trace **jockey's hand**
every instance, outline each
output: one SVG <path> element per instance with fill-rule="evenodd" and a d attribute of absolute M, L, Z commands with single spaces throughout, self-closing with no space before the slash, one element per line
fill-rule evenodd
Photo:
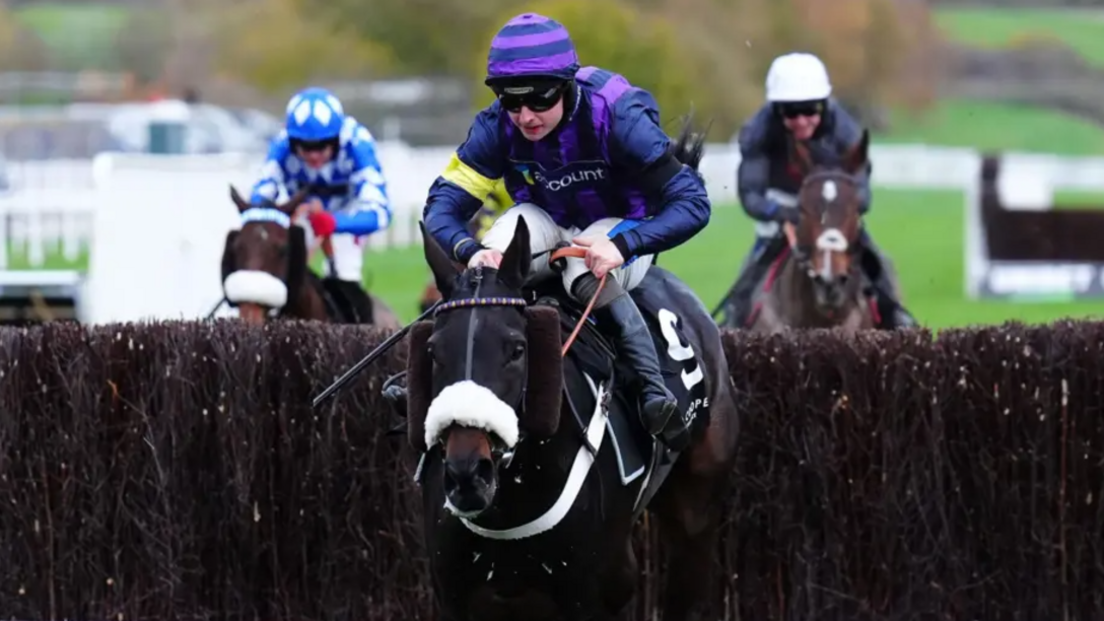
<path fill-rule="evenodd" d="M 332 235 L 336 228 L 336 221 L 334 215 L 322 210 L 313 210 L 308 213 L 308 219 L 312 230 L 315 236 L 320 237 L 326 237 Z"/>
<path fill-rule="evenodd" d="M 790 223 L 796 226 L 799 222 L 800 216 L 800 207 L 796 205 L 779 205 L 776 214 L 776 218 L 779 223 Z"/>
<path fill-rule="evenodd" d="M 575 245 L 588 248 L 584 261 L 587 267 L 596 277 L 601 278 L 610 271 L 623 265 L 625 260 L 615 244 L 606 236 L 597 236 L 593 237 L 577 237 L 572 240 Z"/>
<path fill-rule="evenodd" d="M 503 258 L 502 252 L 491 249 L 483 249 L 474 254 L 468 262 L 468 267 L 471 268 L 478 266 L 484 266 L 498 269 Z"/>

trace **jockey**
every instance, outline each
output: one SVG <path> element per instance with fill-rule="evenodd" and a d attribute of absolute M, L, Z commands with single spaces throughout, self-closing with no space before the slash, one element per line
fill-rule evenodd
<path fill-rule="evenodd" d="M 476 116 L 466 139 L 430 190 L 424 216 L 426 229 L 460 264 L 497 267 L 521 217 L 529 227 L 534 258 L 531 279 L 556 276 L 548 262 L 548 253 L 564 242 L 587 248 L 587 258 L 568 258 L 561 277 L 567 293 L 583 304 L 591 299 L 602 275 L 610 275 L 594 309 L 595 317 L 636 371 L 643 423 L 648 432 L 675 446 L 688 436 L 676 401 L 664 384 L 651 334 L 628 291 L 642 282 L 655 254 L 683 244 L 708 223 L 711 207 L 702 181 L 692 170 L 667 153 L 671 141 L 658 124 L 658 105 L 649 93 L 628 83 L 622 76 L 596 67 L 580 68 L 573 43 L 563 25 L 541 15 L 526 13 L 513 18 L 495 36 L 489 53 L 486 83 L 498 98 Z M 499 178 L 504 179 L 510 195 L 518 202 L 497 219 L 480 242 L 465 227 Z"/>
<path fill-rule="evenodd" d="M 743 325 L 748 317 L 754 290 L 784 247 L 781 224 L 787 221 L 796 224 L 798 215 L 796 199 L 802 180 L 790 172 L 788 165 L 788 143 L 792 140 L 807 141 L 814 159 L 837 158 L 862 137 L 862 127 L 831 95 L 831 87 L 826 67 L 818 57 L 807 53 L 789 53 L 774 59 L 766 79 L 766 103 L 741 129 L 739 136 L 741 159 L 737 172 L 739 198 L 746 213 L 756 220 L 756 240 L 742 267 L 742 273 L 733 287 L 729 303 L 738 325 Z M 875 288 L 884 328 L 915 326 L 916 322 L 893 295 L 893 289 L 881 254 L 863 227 L 860 236 L 863 270 Z M 861 213 L 865 214 L 870 207 L 869 163 L 863 181 Z"/>
<path fill-rule="evenodd" d="M 253 185 L 250 203 L 257 204 L 275 200 L 282 185 L 289 195 L 308 185 L 311 189 L 305 202 L 308 207 L 306 217 L 315 238 L 330 236 L 333 253 L 332 262 L 326 262 L 326 275 L 343 284 L 342 291 L 360 318 L 371 317 L 371 301 L 362 284 L 363 248 L 361 244 L 363 237 L 386 228 L 392 219 L 385 183 L 375 149 L 375 141 L 369 130 L 352 117 L 345 115 L 340 101 L 330 91 L 312 86 L 295 94 L 287 104 L 285 129 L 272 143 L 260 179 Z"/>

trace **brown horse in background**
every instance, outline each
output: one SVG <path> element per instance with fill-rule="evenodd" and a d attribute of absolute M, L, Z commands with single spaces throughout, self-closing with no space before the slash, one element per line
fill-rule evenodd
<path fill-rule="evenodd" d="M 859 265 L 861 216 L 860 211 L 860 183 L 856 176 L 865 169 L 868 157 L 869 133 L 864 131 L 862 138 L 847 150 L 838 166 L 816 165 L 807 147 L 799 142 L 792 147 L 791 159 L 804 176 L 797 198 L 800 210 L 798 226 L 787 223 L 784 227 L 786 247 L 772 266 L 764 284 L 758 289 L 749 328 L 759 332 L 777 332 L 797 328 L 839 328 L 847 332 L 874 328 L 877 323 L 876 305 L 864 288 L 864 278 Z"/>
<path fill-rule="evenodd" d="M 372 317 L 367 322 L 354 315 L 343 302 L 337 286 L 319 278 L 308 266 L 309 256 L 304 228 L 294 223 L 310 188 L 303 188 L 283 204 L 251 205 L 231 185 L 230 196 L 243 218 L 242 229 L 227 233 L 222 264 L 223 285 L 227 301 L 238 308 L 240 318 L 254 324 L 264 323 L 270 311 L 277 311 L 278 317 L 339 323 L 365 323 L 396 331 L 403 326 L 394 311 L 377 297 L 372 295 Z"/>

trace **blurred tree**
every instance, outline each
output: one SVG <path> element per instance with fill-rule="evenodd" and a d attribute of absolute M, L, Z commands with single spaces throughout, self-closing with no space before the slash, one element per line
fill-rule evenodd
<path fill-rule="evenodd" d="M 512 6 L 521 6 L 522 0 L 481 0 L 470 2 L 455 0 L 373 0 L 367 4 L 361 0 L 293 0 L 305 15 L 350 29 L 390 50 L 396 59 L 401 59 L 395 70 L 404 75 L 460 75 L 466 73 L 466 63 L 471 54 L 483 44 L 482 37 L 491 21 L 501 12 Z"/>
<path fill-rule="evenodd" d="M 124 70 L 131 72 L 139 83 L 145 84 L 157 80 L 163 72 L 173 38 L 174 20 L 168 19 L 164 8 L 138 8 L 128 14 L 126 24 L 117 37 L 116 50 L 120 64 Z"/>
<path fill-rule="evenodd" d="M 0 1 L 0 71 L 32 71 L 45 69 L 49 61 L 49 53 L 47 48 L 40 38 L 33 32 L 21 26 L 10 10 L 5 7 L 4 3 Z"/>
<path fill-rule="evenodd" d="M 348 26 L 340 27 L 302 12 L 299 0 L 263 0 L 218 7 L 219 17 L 216 28 L 217 52 L 214 56 L 215 65 L 220 71 L 238 76 L 253 86 L 268 91 L 300 86 L 314 79 L 368 79 L 386 73 L 394 63 L 394 57 L 386 47 L 359 35 Z"/>

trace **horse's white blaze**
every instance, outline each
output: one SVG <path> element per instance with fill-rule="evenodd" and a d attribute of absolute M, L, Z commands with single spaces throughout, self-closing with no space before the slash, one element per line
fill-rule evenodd
<path fill-rule="evenodd" d="M 513 447 L 519 438 L 519 427 L 517 415 L 511 407 L 496 396 L 491 390 L 470 380 L 463 380 L 446 387 L 437 395 L 429 406 L 425 426 L 425 441 L 427 446 L 432 446 L 438 442 L 443 431 L 453 424 L 480 429 L 496 435 L 509 447 Z"/>
<path fill-rule="evenodd" d="M 829 180 L 825 182 L 822 188 L 822 198 L 829 203 L 835 201 L 838 196 L 838 189 L 834 181 Z"/>
<path fill-rule="evenodd" d="M 846 252 L 849 246 L 847 239 L 838 228 L 828 228 L 822 232 L 816 241 L 816 247 L 820 250 L 831 252 Z"/>
<path fill-rule="evenodd" d="M 846 252 L 849 246 L 847 239 L 838 228 L 828 228 L 823 231 L 816 241 L 816 247 L 824 253 L 821 277 L 826 280 L 832 278 L 833 274 L 830 256 L 832 252 Z"/>
<path fill-rule="evenodd" d="M 264 271 L 252 270 L 240 270 L 231 273 L 223 283 L 224 292 L 228 301 L 235 303 L 253 303 L 275 308 L 281 308 L 286 304 L 288 294 L 286 285 L 278 278 Z"/>

